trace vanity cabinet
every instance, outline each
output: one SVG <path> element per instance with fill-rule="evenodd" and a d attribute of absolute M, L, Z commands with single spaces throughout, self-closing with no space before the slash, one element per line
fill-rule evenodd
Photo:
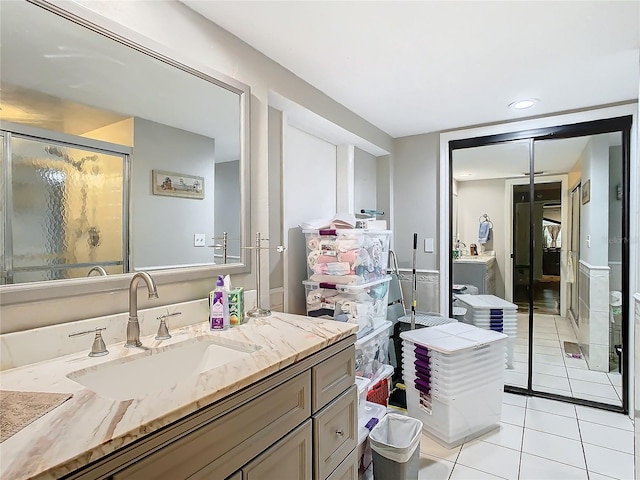
<path fill-rule="evenodd" d="M 472 285 L 478 287 L 478 294 L 482 294 L 495 295 L 496 291 L 496 262 L 494 257 L 490 257 L 485 261 L 475 260 L 454 260 L 453 265 L 453 284 Z"/>
<path fill-rule="evenodd" d="M 350 478 L 348 472 L 357 469 L 357 458 L 353 455 L 357 448 L 357 390 L 355 386 L 355 336 L 351 336 L 264 379 L 167 426 L 66 477 L 85 480 L 92 479 L 137 480 L 141 479 L 244 480 L 280 480 L 284 479 L 317 480 Z"/>
<path fill-rule="evenodd" d="M 307 421 L 243 468 L 238 476 L 238 480 L 276 480 L 289 479 L 312 480 L 312 431 L 311 420 Z"/>

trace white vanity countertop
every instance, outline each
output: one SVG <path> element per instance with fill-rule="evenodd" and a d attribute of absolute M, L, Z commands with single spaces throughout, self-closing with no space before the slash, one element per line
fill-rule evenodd
<path fill-rule="evenodd" d="M 210 333 L 206 322 L 171 330 L 173 339 L 158 342 L 153 335 L 141 338 L 143 345 L 152 348 L 173 344 L 195 336 L 209 335 L 222 342 L 260 345 L 260 350 L 240 359 L 196 376 L 187 377 L 174 385 L 166 385 L 166 389 L 141 398 L 121 401 L 104 398 L 66 377 L 69 373 L 140 353 L 140 349 L 125 349 L 122 343 L 108 346 L 110 354 L 102 357 L 88 357 L 86 352 L 71 354 L 48 360 L 2 371 L 2 390 L 74 394 L 70 399 L 15 434 L 0 445 L 0 478 L 6 480 L 36 478 L 59 478 L 129 443 L 276 372 L 355 333 L 357 325 L 274 312 L 270 317 L 250 319 L 247 324 L 221 332 Z"/>
<path fill-rule="evenodd" d="M 496 257 L 492 255 L 480 255 L 476 256 L 463 256 L 457 259 L 454 259 L 454 263 L 481 263 L 488 264 L 495 261 Z"/>

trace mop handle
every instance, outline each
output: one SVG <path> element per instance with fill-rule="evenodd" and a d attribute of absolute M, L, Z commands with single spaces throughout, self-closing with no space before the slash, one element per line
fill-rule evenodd
<path fill-rule="evenodd" d="M 417 254 L 417 233 L 414 233 L 413 240 L 413 257 L 412 274 L 413 278 L 412 287 L 411 315 L 411 330 L 415 329 L 416 306 L 416 302 L 415 295 L 417 288 L 417 274 L 416 270 Z"/>

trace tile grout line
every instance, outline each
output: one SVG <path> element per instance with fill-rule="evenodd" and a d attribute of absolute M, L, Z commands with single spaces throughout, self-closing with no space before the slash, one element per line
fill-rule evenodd
<path fill-rule="evenodd" d="M 587 478 L 589 479 L 590 477 L 589 472 L 589 468 L 587 463 L 586 454 L 584 446 L 584 443 L 580 426 L 580 422 L 578 417 L 578 413 L 575 404 L 573 407 L 576 414 L 576 420 L 578 428 L 578 430 L 580 438 L 581 448 L 583 453 L 583 457 L 585 464 L 585 469 L 587 473 Z"/>
<path fill-rule="evenodd" d="M 524 438 L 526 427 L 526 419 L 528 407 L 528 402 L 530 397 L 527 397 L 525 403 L 525 409 L 522 429 L 522 436 L 521 440 L 519 460 L 518 469 L 518 473 L 517 478 L 519 479 L 521 474 L 522 458 L 524 442 Z"/>

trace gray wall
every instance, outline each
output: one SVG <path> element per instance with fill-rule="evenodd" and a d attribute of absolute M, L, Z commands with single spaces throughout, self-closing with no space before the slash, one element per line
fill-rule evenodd
<path fill-rule="evenodd" d="M 417 269 L 437 269 L 438 233 L 439 209 L 438 185 L 439 133 L 428 134 L 405 137 L 394 140 L 393 202 L 394 206 L 394 248 L 401 268 L 409 268 L 412 262 L 413 232 L 418 233 Z M 424 238 L 434 238 L 434 253 L 424 253 Z"/>
<path fill-rule="evenodd" d="M 209 138 L 136 117 L 134 121 L 134 149 L 131 161 L 131 192 L 132 232 L 131 237 L 133 266 L 137 269 L 168 265 L 179 265 L 212 262 L 213 250 L 206 247 L 194 247 L 194 233 L 204 233 L 208 239 L 213 236 L 214 220 L 214 140 Z M 152 173 L 154 169 L 204 177 L 205 199 L 171 197 L 152 194 Z"/>
<path fill-rule="evenodd" d="M 363 209 L 377 209 L 377 166 L 376 157 L 356 147 L 354 150 L 354 205 L 356 214 Z"/>
<path fill-rule="evenodd" d="M 270 246 L 284 245 L 282 230 L 282 201 L 281 203 L 282 187 L 282 112 L 270 107 L 269 110 L 269 129 L 268 133 L 269 153 L 269 229 Z M 284 287 L 283 270 L 284 256 L 273 249 L 269 251 L 269 284 L 271 289 Z"/>
<path fill-rule="evenodd" d="M 214 194 L 215 198 L 214 203 L 215 208 L 214 227 L 214 236 L 217 238 L 222 236 L 224 232 L 227 232 L 229 241 L 227 253 L 229 257 L 226 263 L 235 263 L 239 259 L 231 257 L 239 257 L 240 253 L 240 229 L 241 193 L 239 188 L 240 184 L 240 163 L 238 159 L 234 161 L 224 162 L 215 164 L 215 189 Z M 216 263 L 221 263 L 223 259 L 217 255 L 222 255 L 222 250 L 215 249 Z M 220 244 L 221 240 L 217 239 L 214 241 L 207 238 L 207 244 L 215 243 Z"/>

